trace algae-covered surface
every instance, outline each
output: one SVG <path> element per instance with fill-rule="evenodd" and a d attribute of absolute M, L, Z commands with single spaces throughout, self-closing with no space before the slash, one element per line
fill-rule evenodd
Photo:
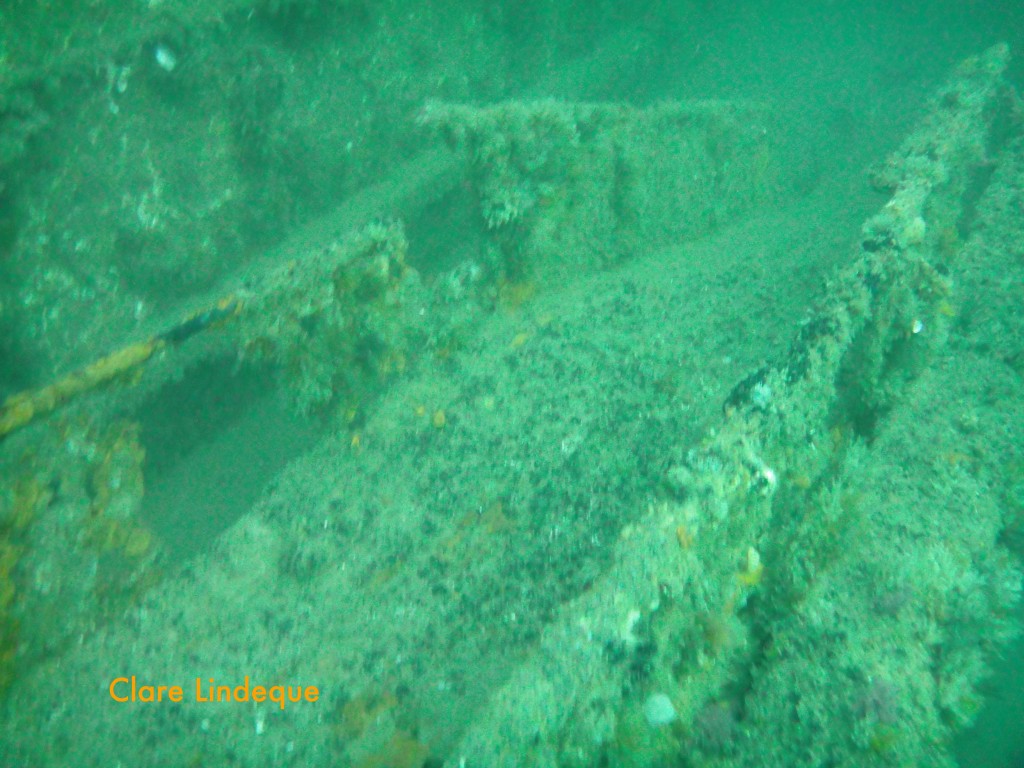
<path fill-rule="evenodd" d="M 1024 552 L 1024 109 L 1019 95 L 1024 16 L 1014 3 L 967 9 L 937 1 L 900 12 L 886 3 L 416 2 L 362 0 L 86 3 L 74 8 L 26 0 L 0 8 L 0 491 L 0 766 L 687 766 L 949 766 L 1011 768 L 1024 760 L 1021 575 Z"/>

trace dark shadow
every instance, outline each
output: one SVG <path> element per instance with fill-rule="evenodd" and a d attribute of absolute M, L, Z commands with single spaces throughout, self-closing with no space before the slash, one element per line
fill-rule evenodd
<path fill-rule="evenodd" d="M 146 487 L 142 516 L 175 555 L 188 555 L 204 548 L 253 506 L 268 483 L 289 461 L 311 446 L 318 433 L 316 425 L 294 413 L 277 391 L 276 381 L 267 368 L 245 368 L 236 371 L 233 359 L 225 359 L 189 370 L 181 380 L 161 388 L 140 410 L 143 443 L 146 451 Z"/>

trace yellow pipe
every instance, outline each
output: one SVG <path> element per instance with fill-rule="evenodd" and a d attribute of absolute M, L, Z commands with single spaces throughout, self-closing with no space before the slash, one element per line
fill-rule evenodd
<path fill-rule="evenodd" d="M 171 329 L 143 342 L 132 344 L 100 359 L 52 384 L 36 390 L 27 390 L 8 397 L 0 407 L 0 439 L 31 422 L 36 418 L 48 414 L 82 393 L 93 390 L 145 364 L 155 352 L 169 345 L 177 345 L 193 335 L 237 314 L 241 308 L 241 303 L 233 297 L 227 297 L 213 307 L 193 315 Z"/>

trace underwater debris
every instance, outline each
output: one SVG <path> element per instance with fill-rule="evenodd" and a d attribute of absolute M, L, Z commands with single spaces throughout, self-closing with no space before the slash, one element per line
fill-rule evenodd
<path fill-rule="evenodd" d="M 592 765 L 618 754 L 624 741 L 639 743 L 633 724 L 635 704 L 623 690 L 598 643 L 617 636 L 622 603 L 657 606 L 650 619 L 651 653 L 645 657 L 644 672 L 678 708 L 680 730 L 705 732 L 712 757 L 736 755 L 740 763 L 786 764 L 804 761 L 828 734 L 826 762 L 862 763 L 865 747 L 846 737 L 852 695 L 837 697 L 820 665 L 868 651 L 834 629 L 834 619 L 841 614 L 849 626 L 868 633 L 855 606 L 837 605 L 829 592 L 802 612 L 812 596 L 804 594 L 790 602 L 785 589 L 786 569 L 815 569 L 799 551 L 775 566 L 774 554 L 786 551 L 786 532 L 805 524 L 826 541 L 833 531 L 813 529 L 820 519 L 801 507 L 807 491 L 843 472 L 845 459 L 855 475 L 858 452 L 826 438 L 839 422 L 868 438 L 943 342 L 950 284 L 931 262 L 938 244 L 934 234 L 958 218 L 970 171 L 986 158 L 985 141 L 992 129 L 1008 51 L 1000 44 L 952 76 L 957 103 L 940 105 L 886 165 L 885 178 L 895 189 L 891 204 L 865 224 L 859 257 L 839 274 L 786 357 L 734 389 L 722 420 L 701 445 L 668 470 L 667 484 L 682 508 L 697 512 L 701 536 L 689 536 L 690 521 L 665 521 L 658 507 L 620 543 L 613 567 L 546 632 L 539 653 L 521 666 L 459 746 L 458 753 L 475 762 L 500 754 L 553 754 L 569 765 Z M 883 723 L 891 709 L 881 688 L 869 706 L 879 725 L 866 743 L 880 765 L 939 764 L 953 723 L 966 723 L 978 702 L 971 692 L 982 668 L 977 654 L 950 666 L 937 681 L 926 646 L 917 667 L 932 699 L 918 699 L 920 727 L 895 732 Z M 916 627 L 902 623 L 901 660 L 923 643 Z M 849 590 L 858 580 L 830 581 L 827 571 L 816 573 L 818 589 Z M 737 690 L 744 696 L 743 728 L 719 702 L 732 701 Z M 932 584 L 937 593 L 958 594 L 957 580 L 943 570 Z M 667 743 L 644 759 L 648 765 L 678 754 L 678 745 Z M 799 467 L 796 492 L 778 492 L 778 481 Z M 972 611 L 971 621 L 1006 624 L 991 612 Z M 1020 574 L 992 566 L 996 587 Z M 773 552 L 772 585 L 761 563 L 761 552 Z M 768 592 L 755 603 L 746 599 L 745 589 L 756 585 Z M 578 639 L 573 629 L 585 624 L 594 644 Z M 1000 606 L 1008 605 L 1015 594 L 1009 587 L 1000 593 Z M 898 626 L 892 621 L 877 630 L 889 639 Z M 865 595 L 874 621 L 874 595 Z M 912 333 L 916 321 L 930 333 Z M 699 651 L 713 641 L 715 653 Z M 760 484 L 776 493 L 756 492 Z"/>
<path fill-rule="evenodd" d="M 775 165 L 770 113 L 762 106 L 730 102 L 674 102 L 641 109 L 622 104 L 548 101 L 512 101 L 481 107 L 428 101 L 416 119 L 454 148 L 462 150 L 479 198 L 482 220 L 503 256 L 505 273 L 514 278 L 525 274 L 550 280 L 612 263 L 662 243 L 701 234 L 772 196 L 779 170 Z"/>

